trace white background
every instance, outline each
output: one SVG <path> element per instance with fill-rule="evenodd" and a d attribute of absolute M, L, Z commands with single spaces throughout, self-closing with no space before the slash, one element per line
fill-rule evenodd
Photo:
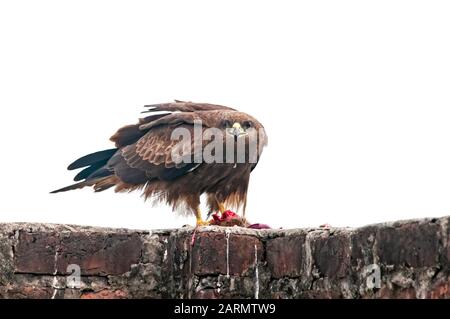
<path fill-rule="evenodd" d="M 284 228 L 312 226 L 328 223 L 334 226 L 357 226 L 375 222 L 450 214 L 450 6 L 448 1 L 170 1 L 16 1 L 0 2 L 0 132 L 1 136 L 0 177 L 0 222 L 28 221 L 140 228 L 162 228 L 193 224 L 195 219 L 177 217 L 165 206 L 154 208 L 142 201 L 138 194 L 115 194 L 112 190 L 95 195 L 90 188 L 51 196 L 48 191 L 70 184 L 74 174 L 64 169 L 71 161 L 87 153 L 112 147 L 108 139 L 120 126 L 136 122 L 143 105 L 179 99 L 228 105 L 254 115 L 264 124 L 269 135 L 269 143 L 256 170 L 252 173 L 247 213 L 250 220 Z"/>

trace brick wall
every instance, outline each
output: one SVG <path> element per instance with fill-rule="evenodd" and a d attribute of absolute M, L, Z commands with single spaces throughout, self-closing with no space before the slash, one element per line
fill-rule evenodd
<path fill-rule="evenodd" d="M 240 228 L 202 227 L 193 235 L 193 228 L 145 231 L 44 224 L 0 224 L 0 297 L 7 298 L 272 298 L 450 298 L 450 273 L 449 216 L 438 219 L 425 219 L 373 225 L 355 229 L 350 228 L 273 230 L 255 230 Z"/>

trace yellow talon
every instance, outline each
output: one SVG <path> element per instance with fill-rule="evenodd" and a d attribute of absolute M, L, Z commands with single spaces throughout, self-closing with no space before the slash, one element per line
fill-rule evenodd
<path fill-rule="evenodd" d="M 205 226 L 210 225 L 210 222 L 206 221 L 205 222 L 202 218 L 202 215 L 200 210 L 201 209 L 197 208 L 196 213 L 196 224 L 197 228 L 199 226 Z"/>
<path fill-rule="evenodd" d="M 206 226 L 210 225 L 210 222 L 197 219 L 196 224 L 197 228 L 199 226 Z"/>

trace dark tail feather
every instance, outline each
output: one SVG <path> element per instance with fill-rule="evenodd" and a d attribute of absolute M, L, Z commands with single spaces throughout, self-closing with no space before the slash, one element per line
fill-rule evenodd
<path fill-rule="evenodd" d="M 85 167 L 100 162 L 104 162 L 108 160 L 116 153 L 117 149 L 118 148 L 113 148 L 115 149 L 109 149 L 101 151 L 100 151 L 86 155 L 78 159 L 72 163 L 68 166 L 68 170 L 73 170 L 79 168 Z"/>
<path fill-rule="evenodd" d="M 63 192 L 71 190 L 80 189 L 86 186 L 93 186 L 91 185 L 95 184 L 95 180 L 91 180 L 93 181 L 85 181 L 77 183 L 64 187 L 60 189 L 55 190 L 49 193 L 56 193 Z"/>
<path fill-rule="evenodd" d="M 101 161 L 85 168 L 81 171 L 74 177 L 74 181 L 80 181 L 87 178 L 96 171 L 104 166 L 107 162 L 108 161 Z"/>
<path fill-rule="evenodd" d="M 85 168 L 74 177 L 74 181 L 86 180 L 53 191 L 50 193 L 57 193 L 71 190 L 80 189 L 86 186 L 94 186 L 95 191 L 101 191 L 106 189 L 115 185 L 112 171 L 108 170 L 105 166 L 110 158 L 119 150 L 116 148 L 112 149 L 109 149 L 93 153 L 86 155 L 78 159 L 68 166 L 69 171 L 79 168 Z"/>
<path fill-rule="evenodd" d="M 62 192 L 78 189 L 80 189 L 87 186 L 93 186 L 94 190 L 98 192 L 105 190 L 111 187 L 116 185 L 118 179 L 114 176 L 105 176 L 107 177 L 102 177 L 90 179 L 82 182 L 77 183 L 55 190 L 51 192 L 52 194 Z"/>
<path fill-rule="evenodd" d="M 88 176 L 88 180 L 93 179 L 99 178 L 106 177 L 113 175 L 113 172 L 110 170 L 104 167 L 102 167 L 100 168 L 92 173 L 92 174 Z"/>

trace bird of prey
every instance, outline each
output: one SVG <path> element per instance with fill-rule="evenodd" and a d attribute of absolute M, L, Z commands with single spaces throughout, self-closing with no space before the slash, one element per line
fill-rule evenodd
<path fill-rule="evenodd" d="M 213 104 L 176 101 L 172 103 L 146 105 L 148 116 L 139 119 L 138 123 L 120 128 L 110 139 L 115 144 L 115 148 L 100 151 L 81 157 L 68 166 L 68 170 L 83 168 L 74 178 L 75 184 L 53 191 L 55 193 L 92 186 L 96 193 L 115 186 L 115 192 L 128 192 L 142 189 L 143 196 L 157 202 L 167 203 L 178 213 L 195 215 L 197 226 L 208 224 L 203 218 L 199 207 L 201 194 L 206 194 L 209 213 L 219 212 L 223 213 L 228 209 L 242 209 L 244 215 L 250 174 L 259 161 L 262 150 L 267 143 L 267 137 L 263 125 L 252 116 L 229 107 Z"/>

